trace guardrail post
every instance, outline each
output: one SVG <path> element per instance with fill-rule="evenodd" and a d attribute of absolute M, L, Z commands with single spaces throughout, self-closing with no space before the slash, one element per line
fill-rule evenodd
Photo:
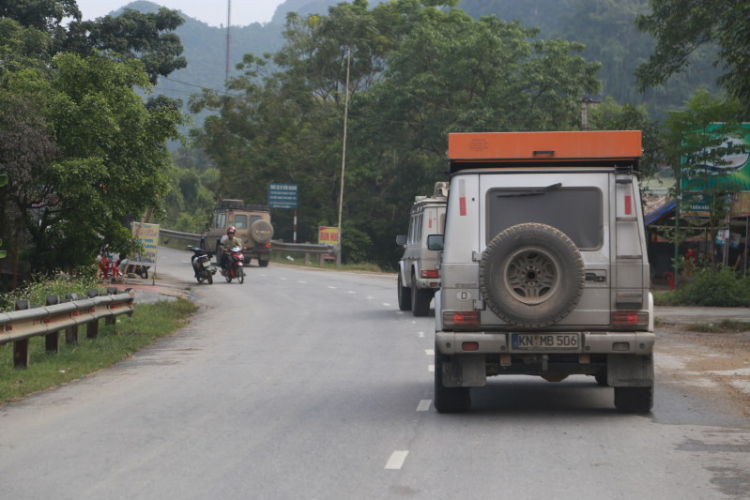
<path fill-rule="evenodd" d="M 53 351 L 59 353 L 60 349 L 59 343 L 60 333 L 59 331 L 55 331 L 49 333 L 45 335 L 45 347 L 47 351 Z M 49 306 L 56 305 L 60 303 L 58 295 L 46 295 L 45 300 L 45 306 Z"/>
<path fill-rule="evenodd" d="M 304 257 L 304 263 L 305 265 L 309 265 L 310 263 L 310 254 L 309 252 L 305 252 Z"/>
<path fill-rule="evenodd" d="M 13 363 L 15 368 L 27 368 L 30 362 L 29 347 L 29 339 L 14 341 Z M 15 311 L 28 309 L 30 308 L 30 304 L 28 300 L 16 300 L 14 306 Z"/>
<path fill-rule="evenodd" d="M 74 344 L 78 343 L 78 325 L 74 325 L 66 329 L 65 338 L 66 336 L 66 344 Z M 64 296 L 63 302 L 77 301 L 79 296 L 75 293 L 69 293 Z"/>
<path fill-rule="evenodd" d="M 99 327 L 97 318 L 87 324 L 87 338 L 94 339 L 98 338 Z M 99 294 L 97 290 L 87 290 L 87 298 L 96 298 Z"/>
<path fill-rule="evenodd" d="M 116 317 L 114 316 L 110 316 L 105 318 L 105 325 L 115 325 L 116 323 Z M 115 287 L 107 287 L 106 292 L 107 290 L 107 295 L 115 295 L 118 293 L 118 289 Z"/>
<path fill-rule="evenodd" d="M 324 254 L 319 254 L 319 261 L 318 263 L 319 267 L 324 267 L 325 262 L 325 258 Z"/>

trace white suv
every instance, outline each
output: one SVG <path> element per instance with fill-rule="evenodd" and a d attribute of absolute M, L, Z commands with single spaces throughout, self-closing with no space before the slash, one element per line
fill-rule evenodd
<path fill-rule="evenodd" d="M 536 375 L 557 383 L 572 374 L 593 375 L 599 384 L 614 387 L 614 407 L 625 412 L 647 413 L 653 406 L 653 300 L 649 290 L 649 268 L 637 173 L 641 148 L 640 131 L 609 132 L 550 132 L 449 134 L 451 188 L 447 206 L 445 234 L 429 237 L 429 247 L 442 252 L 441 289 L 436 299 L 435 406 L 439 412 L 460 412 L 470 408 L 470 388 L 484 386 L 488 376 L 510 374 Z"/>
<path fill-rule="evenodd" d="M 430 305 L 434 295 L 440 284 L 438 265 L 438 252 L 427 249 L 427 237 L 432 234 L 442 234 L 445 223 L 445 209 L 448 191 L 448 183 L 437 182 L 432 197 L 417 196 L 411 211 L 408 235 L 397 235 L 397 244 L 404 246 L 404 254 L 399 263 L 397 289 L 399 308 L 404 311 L 411 310 L 414 316 L 427 316 L 430 311 Z"/>

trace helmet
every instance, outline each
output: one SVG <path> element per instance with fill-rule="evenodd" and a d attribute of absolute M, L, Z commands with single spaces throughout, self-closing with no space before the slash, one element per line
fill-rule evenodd
<path fill-rule="evenodd" d="M 236 232 L 234 226 L 230 226 L 227 230 L 227 234 L 232 234 Z"/>

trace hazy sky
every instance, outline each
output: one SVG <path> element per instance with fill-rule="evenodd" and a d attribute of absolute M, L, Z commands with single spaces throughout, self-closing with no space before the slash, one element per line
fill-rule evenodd
<path fill-rule="evenodd" d="M 226 25 L 228 0 L 149 0 L 154 3 L 171 9 L 180 10 L 185 14 L 213 26 Z M 266 23 L 270 21 L 277 6 L 285 0 L 231 0 L 231 25 L 244 26 L 256 22 Z M 130 3 L 134 0 L 76 0 L 77 4 L 83 15 L 84 19 L 93 19 L 104 16 L 117 9 Z"/>

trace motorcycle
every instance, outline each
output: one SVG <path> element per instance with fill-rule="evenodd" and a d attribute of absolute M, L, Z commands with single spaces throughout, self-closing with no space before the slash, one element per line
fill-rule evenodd
<path fill-rule="evenodd" d="M 225 268 L 221 269 L 221 273 L 226 279 L 227 283 L 231 283 L 232 279 L 236 278 L 240 284 L 244 283 L 244 271 L 243 267 L 244 257 L 242 251 L 245 249 L 239 246 L 235 246 L 228 250 L 225 262 Z"/>
<path fill-rule="evenodd" d="M 196 280 L 201 283 L 205 280 L 209 284 L 213 284 L 213 275 L 217 272 L 215 268 L 211 267 L 210 262 L 212 255 L 211 253 L 204 250 L 199 247 L 189 247 L 188 247 L 194 254 L 191 258 L 191 262 Z"/>

